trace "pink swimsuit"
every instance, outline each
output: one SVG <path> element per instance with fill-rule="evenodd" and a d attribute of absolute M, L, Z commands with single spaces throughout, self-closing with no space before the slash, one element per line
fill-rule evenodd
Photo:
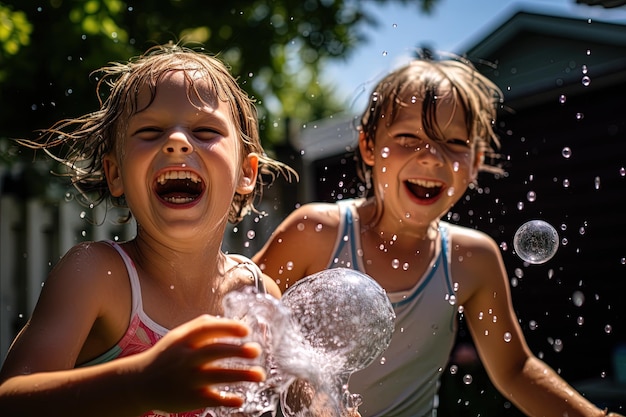
<path fill-rule="evenodd" d="M 119 342 L 106 352 L 94 359 L 78 366 L 85 367 L 108 362 L 118 358 L 129 356 L 146 350 L 152 346 L 168 332 L 166 328 L 153 321 L 150 317 L 146 315 L 143 309 L 141 290 L 139 279 L 134 263 L 125 251 L 116 242 L 108 241 L 119 253 L 125 264 L 131 285 L 132 301 L 132 307 L 130 323 L 126 332 Z M 240 265 L 247 268 L 251 273 L 255 281 L 256 288 L 261 292 L 265 292 L 261 273 L 257 266 L 249 259 L 240 255 L 229 255 L 241 261 Z M 179 413 L 169 413 L 157 411 L 146 412 L 142 417 L 199 417 L 209 415 L 206 409 Z"/>

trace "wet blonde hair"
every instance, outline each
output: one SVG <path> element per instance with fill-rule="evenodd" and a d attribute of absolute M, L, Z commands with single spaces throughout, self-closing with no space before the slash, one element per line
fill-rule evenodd
<path fill-rule="evenodd" d="M 124 196 L 116 198 L 110 194 L 103 169 L 103 157 L 114 150 L 122 158 L 123 141 L 128 121 L 132 116 L 151 104 L 156 94 L 157 85 L 164 74 L 175 70 L 194 71 L 193 77 L 188 76 L 189 86 L 188 97 L 199 97 L 196 83 L 201 82 L 212 90 L 216 98 L 229 105 L 232 117 L 242 145 L 242 158 L 253 152 L 259 155 L 259 174 L 254 192 L 250 194 L 235 193 L 227 219 L 233 223 L 240 221 L 250 210 L 254 210 L 254 200 L 262 196 L 262 189 L 265 184 L 263 176 L 268 177 L 270 184 L 277 176 L 282 175 L 289 180 L 297 176 L 294 170 L 282 163 L 268 157 L 262 147 L 259 134 L 257 113 L 254 102 L 240 86 L 224 64 L 217 58 L 201 51 L 174 44 L 154 46 L 140 56 L 131 59 L 125 63 L 111 63 L 93 73 L 102 74 L 97 83 L 96 90 L 100 104 L 100 110 L 75 118 L 61 120 L 49 128 L 41 131 L 42 135 L 38 140 L 20 140 L 21 144 L 32 148 L 45 150 L 50 156 L 68 168 L 67 174 L 85 202 L 96 205 L 108 198 L 115 206 L 127 208 Z M 138 108 L 138 94 L 147 86 L 152 97 L 144 108 Z"/>
<path fill-rule="evenodd" d="M 464 110 L 468 135 L 477 146 L 476 150 L 489 160 L 497 157 L 495 150 L 500 147 L 499 139 L 494 129 L 498 109 L 503 101 L 503 95 L 500 89 L 490 80 L 478 72 L 470 62 L 460 58 L 456 59 L 433 60 L 428 58 L 414 60 L 384 77 L 373 89 L 366 109 L 361 116 L 358 130 L 364 134 L 367 140 L 375 143 L 378 125 L 384 120 L 387 125 L 392 124 L 400 109 L 411 103 L 403 102 L 407 99 L 422 101 L 422 120 L 425 132 L 431 139 L 444 141 L 437 115 L 438 96 L 445 95 Z M 361 180 L 368 184 L 372 167 L 365 164 L 357 146 L 356 154 L 358 173 Z M 480 169 L 495 172 L 502 172 L 498 166 L 480 163 Z"/>

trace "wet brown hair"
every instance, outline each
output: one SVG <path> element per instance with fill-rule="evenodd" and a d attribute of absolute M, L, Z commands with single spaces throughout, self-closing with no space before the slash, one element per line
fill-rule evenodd
<path fill-rule="evenodd" d="M 282 174 L 288 181 L 297 176 L 296 172 L 286 165 L 268 157 L 261 144 L 258 127 L 257 111 L 253 101 L 239 85 L 223 62 L 216 57 L 202 51 L 175 44 L 154 46 L 143 54 L 124 63 L 111 63 L 94 72 L 99 75 L 96 90 L 100 104 L 100 109 L 82 116 L 59 121 L 51 127 L 41 131 L 41 136 L 36 140 L 19 140 L 20 144 L 36 149 L 42 149 L 54 159 L 67 167 L 66 174 L 87 204 L 97 205 L 108 198 L 115 206 L 127 208 L 124 196 L 116 198 L 110 194 L 103 169 L 103 157 L 112 151 L 116 151 L 120 157 L 127 124 L 130 117 L 144 109 L 138 107 L 138 93 L 147 86 L 152 96 L 146 108 L 155 97 L 157 84 L 165 73 L 176 70 L 193 71 L 195 77 L 189 77 L 189 96 L 198 97 L 195 83 L 199 80 L 209 86 L 217 98 L 229 105 L 236 130 L 242 143 L 242 159 L 251 152 L 259 154 L 259 173 L 254 193 L 248 194 L 235 193 L 227 219 L 233 223 L 240 221 L 247 212 L 254 209 L 254 200 L 261 197 L 265 176 L 270 182 Z"/>
<path fill-rule="evenodd" d="M 422 120 L 426 135 L 435 140 L 444 140 L 436 117 L 437 111 L 438 95 L 446 95 L 464 110 L 469 137 L 476 145 L 479 152 L 489 159 L 497 157 L 495 150 L 500 146 L 499 139 L 494 130 L 494 126 L 498 110 L 503 100 L 503 93 L 493 82 L 478 72 L 470 62 L 460 58 L 439 60 L 425 58 L 414 60 L 384 77 L 373 89 L 366 109 L 361 116 L 357 129 L 365 135 L 367 140 L 375 143 L 377 128 L 383 119 L 388 125 L 392 124 L 400 109 L 410 103 L 402 101 L 410 97 L 412 101 L 418 100 L 422 102 Z M 357 146 L 356 157 L 359 178 L 368 184 L 372 168 L 364 163 Z M 501 172 L 500 167 L 481 164 L 480 169 L 495 172 Z"/>

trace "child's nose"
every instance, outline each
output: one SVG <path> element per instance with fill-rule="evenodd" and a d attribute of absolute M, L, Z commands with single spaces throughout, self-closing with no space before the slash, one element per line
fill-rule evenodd
<path fill-rule="evenodd" d="M 168 134 L 168 139 L 165 143 L 163 147 L 163 151 L 168 154 L 179 153 L 185 154 L 193 152 L 193 147 L 185 133 L 181 131 L 175 131 Z"/>
<path fill-rule="evenodd" d="M 432 164 L 443 165 L 443 158 L 441 153 L 437 146 L 430 142 L 426 142 L 421 145 L 415 151 L 417 154 L 419 159 L 419 163 L 424 164 Z"/>

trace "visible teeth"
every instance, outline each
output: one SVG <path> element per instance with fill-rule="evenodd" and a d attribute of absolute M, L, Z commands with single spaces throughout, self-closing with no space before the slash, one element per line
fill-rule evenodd
<path fill-rule="evenodd" d="M 190 179 L 192 182 L 197 183 L 201 182 L 201 178 L 196 174 L 190 171 L 168 171 L 159 175 L 157 182 L 162 185 L 168 180 L 173 179 Z"/>
<path fill-rule="evenodd" d="M 443 183 L 438 181 L 434 181 L 419 179 L 409 179 L 408 182 L 422 187 L 431 188 L 439 187 L 443 186 Z"/>
<path fill-rule="evenodd" d="M 165 200 L 171 203 L 177 204 L 181 204 L 188 203 L 194 201 L 194 199 L 190 197 L 168 197 L 170 198 L 165 198 Z"/>

